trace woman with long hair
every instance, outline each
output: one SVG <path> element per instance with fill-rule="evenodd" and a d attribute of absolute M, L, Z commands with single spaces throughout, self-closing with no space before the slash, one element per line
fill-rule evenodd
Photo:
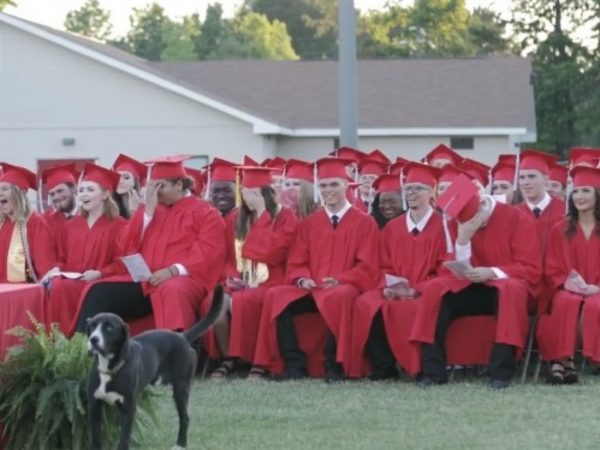
<path fill-rule="evenodd" d="M 315 194 L 313 170 L 311 164 L 300 160 L 291 159 L 286 163 L 285 170 L 285 175 L 282 181 L 282 191 L 280 195 L 281 204 L 295 212 L 298 218 L 302 219 L 310 215 L 321 207 L 320 198 Z"/>
<path fill-rule="evenodd" d="M 2 167 L 2 174 L 0 178 L 0 283 L 11 283 L 38 282 L 56 262 L 56 255 L 49 228 L 44 218 L 33 210 L 27 195 L 27 189 L 36 189 L 36 175 L 28 169 L 6 163 L 0 163 Z"/>
<path fill-rule="evenodd" d="M 235 261 L 228 261 L 229 268 L 226 284 L 230 294 L 227 304 L 227 311 L 215 325 L 215 334 L 223 359 L 221 365 L 212 373 L 211 378 L 224 378 L 234 370 L 236 360 L 253 362 L 264 296 L 269 287 L 284 282 L 287 255 L 295 235 L 298 222 L 293 212 L 277 203 L 275 190 L 271 187 L 271 169 L 256 167 L 244 167 L 241 171 L 242 180 L 241 197 L 242 202 L 237 214 L 235 233 Z M 264 375 L 264 370 L 252 367 L 249 377 L 259 377 Z"/>
<path fill-rule="evenodd" d="M 551 314 L 541 316 L 537 334 L 541 357 L 550 363 L 549 381 L 557 384 L 578 382 L 578 377 L 573 360 L 576 349 L 582 344 L 583 356 L 596 363 L 600 363 L 600 328 L 598 324 L 600 320 L 600 223 L 600 169 L 586 167 L 577 167 L 572 170 L 573 190 L 568 199 L 568 216 L 551 229 L 546 258 L 546 277 L 553 292 L 551 304 Z"/>
<path fill-rule="evenodd" d="M 93 281 L 115 274 L 117 270 L 116 256 L 119 251 L 119 238 L 127 221 L 120 216 L 112 195 L 119 182 L 120 174 L 93 164 L 86 164 L 78 189 L 78 214 L 67 223 L 59 244 L 59 264 L 48 273 L 49 295 L 47 306 L 48 323 L 56 322 L 64 333 L 70 333 L 73 327 L 78 305 L 83 292 Z"/>
<path fill-rule="evenodd" d="M 126 155 L 120 154 L 115 161 L 113 165 L 113 171 L 119 174 L 120 177 L 117 188 L 112 191 L 112 197 L 118 208 L 119 215 L 126 219 L 130 218 L 140 205 L 142 197 L 140 191 L 142 182 L 145 178 L 147 173 L 147 166 L 140 162 Z"/>

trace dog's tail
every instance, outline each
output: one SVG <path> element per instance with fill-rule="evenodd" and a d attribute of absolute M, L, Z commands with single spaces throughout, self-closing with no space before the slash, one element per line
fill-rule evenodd
<path fill-rule="evenodd" d="M 215 323 L 221 313 L 223 305 L 223 299 L 224 295 L 223 288 L 219 283 L 215 289 L 213 295 L 211 307 L 208 313 L 201 321 L 182 333 L 186 340 L 191 343 L 195 341 L 208 331 Z"/>

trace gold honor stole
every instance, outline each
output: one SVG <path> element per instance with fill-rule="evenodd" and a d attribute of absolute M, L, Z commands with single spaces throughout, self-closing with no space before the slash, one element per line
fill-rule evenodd
<path fill-rule="evenodd" d="M 244 242 L 236 238 L 235 243 L 236 270 L 241 273 L 243 281 L 244 281 L 252 288 L 256 287 L 260 284 L 268 280 L 269 276 L 269 271 L 267 265 L 263 263 L 253 261 L 242 257 L 242 250 Z"/>
<path fill-rule="evenodd" d="M 7 280 L 14 283 L 25 282 L 27 281 L 26 272 L 26 261 L 25 252 L 23 244 L 23 240 L 21 234 L 21 228 L 18 223 L 13 223 L 13 228 L 7 256 Z"/>

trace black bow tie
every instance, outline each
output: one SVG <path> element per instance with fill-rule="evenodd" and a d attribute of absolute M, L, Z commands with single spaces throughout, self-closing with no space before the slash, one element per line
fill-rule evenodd
<path fill-rule="evenodd" d="M 339 217 L 337 215 L 333 215 L 331 218 L 333 229 L 336 229 L 338 225 L 339 221 Z"/>
<path fill-rule="evenodd" d="M 420 232 L 417 227 L 414 227 L 411 231 L 411 232 L 413 236 L 417 236 Z"/>
<path fill-rule="evenodd" d="M 532 211 L 533 211 L 534 216 L 537 218 L 539 218 L 542 211 L 540 208 L 536 207 L 534 207 Z"/>

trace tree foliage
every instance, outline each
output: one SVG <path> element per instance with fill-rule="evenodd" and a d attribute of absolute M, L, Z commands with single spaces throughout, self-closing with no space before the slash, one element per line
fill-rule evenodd
<path fill-rule="evenodd" d="M 112 31 L 112 26 L 110 22 L 110 12 L 101 8 L 99 0 L 88 0 L 77 10 L 70 11 L 67 15 L 64 24 L 66 30 L 85 36 L 102 41 L 106 41 L 109 37 Z"/>
<path fill-rule="evenodd" d="M 16 3 L 12 0 L 0 0 L 0 11 L 2 11 L 5 7 L 10 6 L 16 6 Z"/>

